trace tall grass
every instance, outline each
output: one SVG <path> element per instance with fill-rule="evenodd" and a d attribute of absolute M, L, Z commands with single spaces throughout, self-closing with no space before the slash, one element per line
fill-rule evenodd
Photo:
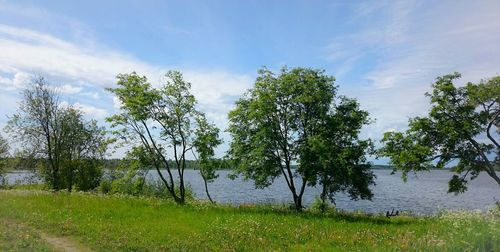
<path fill-rule="evenodd" d="M 337 213 L 332 211 L 326 213 L 312 212 L 297 213 L 280 206 L 245 206 L 238 208 L 229 206 L 213 205 L 201 202 L 192 202 L 184 206 L 177 205 L 171 201 L 156 198 L 136 197 L 121 195 L 99 195 L 87 193 L 52 193 L 41 191 L 10 190 L 0 192 L 0 218 L 24 223 L 29 226 L 57 235 L 72 236 L 97 251 L 124 250 L 130 251 L 157 250 L 196 250 L 251 251 L 274 250 L 393 251 L 442 251 L 485 250 L 500 251 L 500 237 L 499 210 L 484 213 L 465 211 L 445 212 L 433 217 L 420 217 L 402 216 L 390 219 L 382 216 L 369 216 L 362 214 Z"/>

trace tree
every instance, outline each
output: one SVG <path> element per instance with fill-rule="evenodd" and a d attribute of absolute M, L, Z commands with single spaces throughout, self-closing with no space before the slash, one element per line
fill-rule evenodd
<path fill-rule="evenodd" d="M 183 80 L 182 74 L 177 71 L 169 71 L 165 76 L 165 82 L 160 89 L 152 88 L 146 77 L 140 76 L 135 73 L 118 75 L 118 88 L 107 89 L 115 94 L 122 103 L 120 113 L 106 119 L 112 123 L 112 128 L 118 128 L 114 133 L 127 143 L 131 143 L 135 149 L 140 148 L 149 155 L 148 161 L 156 170 L 161 180 L 175 201 L 181 204 L 185 202 L 186 191 L 184 177 L 184 171 L 186 167 L 186 155 L 195 148 L 199 150 L 213 147 L 202 147 L 204 141 L 200 140 L 196 142 L 196 133 L 199 121 L 197 118 L 202 115 L 196 108 L 196 99 L 190 92 L 191 84 Z M 174 161 L 173 165 L 168 161 L 170 151 Z M 161 171 L 166 170 L 167 178 Z M 174 172 L 176 172 L 177 184 L 175 181 Z M 201 143 L 195 147 L 194 143 Z M 209 142 L 215 146 L 217 143 Z"/>
<path fill-rule="evenodd" d="M 333 123 L 336 113 L 332 107 L 336 93 L 333 77 L 325 75 L 323 71 L 304 68 L 295 68 L 290 70 L 283 68 L 278 76 L 265 68 L 260 70 L 254 88 L 250 89 L 243 97 L 236 102 L 236 108 L 229 113 L 229 130 L 233 139 L 230 145 L 229 157 L 234 160 L 235 172 L 239 174 L 243 174 L 245 179 L 252 179 L 258 188 L 269 186 L 277 177 L 282 176 L 293 196 L 294 205 L 296 210 L 302 210 L 302 198 L 306 185 L 316 185 L 319 175 L 323 173 L 323 178 L 339 176 L 331 168 L 335 164 L 328 160 L 328 156 L 320 152 L 325 148 L 332 152 L 327 145 L 334 145 L 343 150 L 344 146 L 336 146 L 337 140 L 332 132 L 339 129 L 331 129 L 329 123 Z M 334 182 L 330 179 L 325 179 L 320 181 L 328 188 Z M 339 158 L 350 164 L 351 160 Z M 338 191 L 331 186 L 330 192 Z M 298 165 L 296 169 L 291 169 L 294 164 Z M 331 130 L 328 134 L 325 130 Z M 353 113 L 358 111 L 354 108 Z"/>
<path fill-rule="evenodd" d="M 18 113 L 13 115 L 6 126 L 6 130 L 11 136 L 14 141 L 21 143 L 22 151 L 21 155 L 37 161 L 39 167 L 45 181 L 54 190 L 67 189 L 71 191 L 74 184 L 78 183 L 81 189 L 94 189 L 97 183 L 83 183 L 82 179 L 98 181 L 101 175 L 97 168 L 95 163 L 89 163 L 90 159 L 95 160 L 102 159 L 107 147 L 107 141 L 104 137 L 104 129 L 97 127 L 95 121 L 89 122 L 84 121 L 81 112 L 70 106 L 61 106 L 60 97 L 56 89 L 50 87 L 45 78 L 41 77 L 33 80 L 30 86 L 23 91 L 23 96 Z M 80 178 L 77 183 L 75 176 Z"/>
<path fill-rule="evenodd" d="M 341 97 L 340 102 L 334 105 L 329 113 L 325 118 L 323 126 L 318 134 L 311 138 L 308 145 L 316 154 L 310 162 L 319 162 L 318 177 L 318 182 L 322 187 L 322 191 L 320 197 L 324 205 L 327 198 L 335 204 L 335 194 L 339 192 L 347 193 L 353 200 L 362 199 L 372 199 L 373 195 L 369 186 L 375 184 L 374 180 L 375 176 L 371 170 L 371 165 L 366 161 L 366 156 L 372 153 L 373 145 L 370 139 L 362 140 L 359 139 L 359 134 L 363 126 L 370 122 L 367 112 L 360 109 L 358 103 L 353 99 Z"/>
<path fill-rule="evenodd" d="M 102 174 L 102 167 L 107 148 L 110 141 L 106 137 L 106 131 L 103 127 L 99 127 L 96 120 L 85 121 L 80 111 L 70 107 L 63 110 L 62 123 L 64 133 L 65 131 L 61 155 L 62 159 L 62 174 L 65 188 L 72 192 L 74 184 L 78 189 L 86 191 L 98 187 Z"/>
<path fill-rule="evenodd" d="M 200 173 L 204 181 L 205 191 L 208 198 L 210 202 L 215 203 L 210 195 L 208 188 L 208 183 L 216 179 L 219 176 L 216 174 L 217 164 L 214 158 L 214 149 L 223 142 L 219 137 L 219 129 L 213 124 L 209 123 L 204 115 L 200 113 L 196 118 L 196 120 L 198 127 L 195 131 L 195 138 L 193 142 L 193 146 L 199 155 L 196 155 L 193 149 L 193 155 L 197 161 L 199 167 Z"/>
<path fill-rule="evenodd" d="M 494 169 L 499 166 L 500 146 L 498 142 L 498 131 L 500 127 L 500 77 L 496 77 L 486 81 L 482 81 L 478 84 L 468 83 L 462 87 L 456 87 L 452 82 L 462 76 L 458 73 L 437 77 L 436 82 L 432 85 L 433 91 L 425 95 L 430 98 L 431 108 L 427 117 L 417 117 L 409 120 L 409 129 L 405 132 L 386 132 L 382 141 L 385 145 L 380 151 L 380 155 L 389 157 L 391 163 L 395 168 L 403 171 L 403 179 L 406 179 L 407 172 L 414 171 L 427 170 L 435 166 L 439 168 L 450 166 L 454 168 L 457 173 L 449 182 L 449 192 L 460 193 L 467 190 L 467 177 L 470 173 L 470 179 L 476 178 L 480 172 L 485 172 L 500 185 L 500 179 Z"/>
<path fill-rule="evenodd" d="M 6 163 L 6 159 L 8 156 L 9 151 L 9 147 L 7 142 L 0 134 L 0 186 L 5 183 L 4 178 L 4 171 Z"/>

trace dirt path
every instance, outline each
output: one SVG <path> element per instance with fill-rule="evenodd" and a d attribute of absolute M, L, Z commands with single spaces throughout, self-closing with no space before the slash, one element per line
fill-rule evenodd
<path fill-rule="evenodd" d="M 59 237 L 47 234 L 42 232 L 38 232 L 41 238 L 54 247 L 54 249 L 58 251 L 73 252 L 78 252 L 83 251 L 81 252 L 93 251 L 89 249 L 84 247 L 80 244 L 78 244 L 71 240 L 67 238 L 63 237 Z"/>
<path fill-rule="evenodd" d="M 41 239 L 42 239 L 47 243 L 53 247 L 55 251 L 74 252 L 88 252 L 92 251 L 92 250 L 66 237 L 56 236 L 34 229 L 31 227 L 13 220 L 4 220 L 3 222 L 10 226 L 14 226 L 23 227 L 31 230 L 39 235 Z"/>

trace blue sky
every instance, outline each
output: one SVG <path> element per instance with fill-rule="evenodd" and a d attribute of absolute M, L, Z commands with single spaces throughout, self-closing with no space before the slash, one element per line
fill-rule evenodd
<path fill-rule="evenodd" d="M 8 116 L 15 112 L 20 96 L 20 91 L 33 75 L 44 75 L 55 84 L 60 85 L 67 102 L 79 107 L 89 116 L 100 120 L 116 112 L 117 105 L 112 96 L 103 89 L 114 86 L 115 74 L 134 71 L 147 76 L 155 84 L 168 69 L 179 69 L 192 84 L 201 108 L 220 128 L 225 129 L 227 121 L 226 115 L 238 97 L 251 86 L 258 68 L 264 65 L 277 71 L 283 65 L 319 68 L 336 77 L 341 94 L 357 98 L 376 121 L 364 129 L 363 136 L 378 140 L 384 131 L 404 129 L 409 117 L 424 114 L 429 106 L 424 94 L 436 76 L 458 71 L 464 74 L 461 83 L 488 78 L 500 73 L 500 1 L 62 1 L 0 1 L 0 100 L 4 102 L 0 109 L 0 127 L 4 127 Z M 219 156 L 227 149 L 228 135 L 223 133 L 226 143 L 218 149 Z"/>

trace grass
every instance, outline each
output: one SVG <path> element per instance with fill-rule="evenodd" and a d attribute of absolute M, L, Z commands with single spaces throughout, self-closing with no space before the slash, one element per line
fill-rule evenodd
<path fill-rule="evenodd" d="M 51 247 L 43 240 L 37 232 L 28 227 L 14 223 L 5 219 L 0 219 L 0 251 L 52 251 Z"/>
<path fill-rule="evenodd" d="M 199 202 L 194 202 L 181 206 L 167 200 L 122 196 L 113 196 L 82 193 L 53 193 L 35 190 L 0 190 L 0 220 L 11 220 L 50 234 L 60 236 L 67 236 L 97 251 L 151 251 L 174 250 L 190 251 L 197 250 L 248 251 L 281 250 L 381 251 L 500 251 L 500 213 L 497 209 L 487 214 L 468 211 L 450 212 L 432 217 L 417 217 L 403 216 L 389 219 L 381 216 L 369 216 L 361 214 L 322 214 L 309 212 L 295 213 L 277 206 L 248 206 L 237 208 L 226 206 L 215 206 Z M 1 232 L 0 242 L 4 238 L 6 233 Z"/>

